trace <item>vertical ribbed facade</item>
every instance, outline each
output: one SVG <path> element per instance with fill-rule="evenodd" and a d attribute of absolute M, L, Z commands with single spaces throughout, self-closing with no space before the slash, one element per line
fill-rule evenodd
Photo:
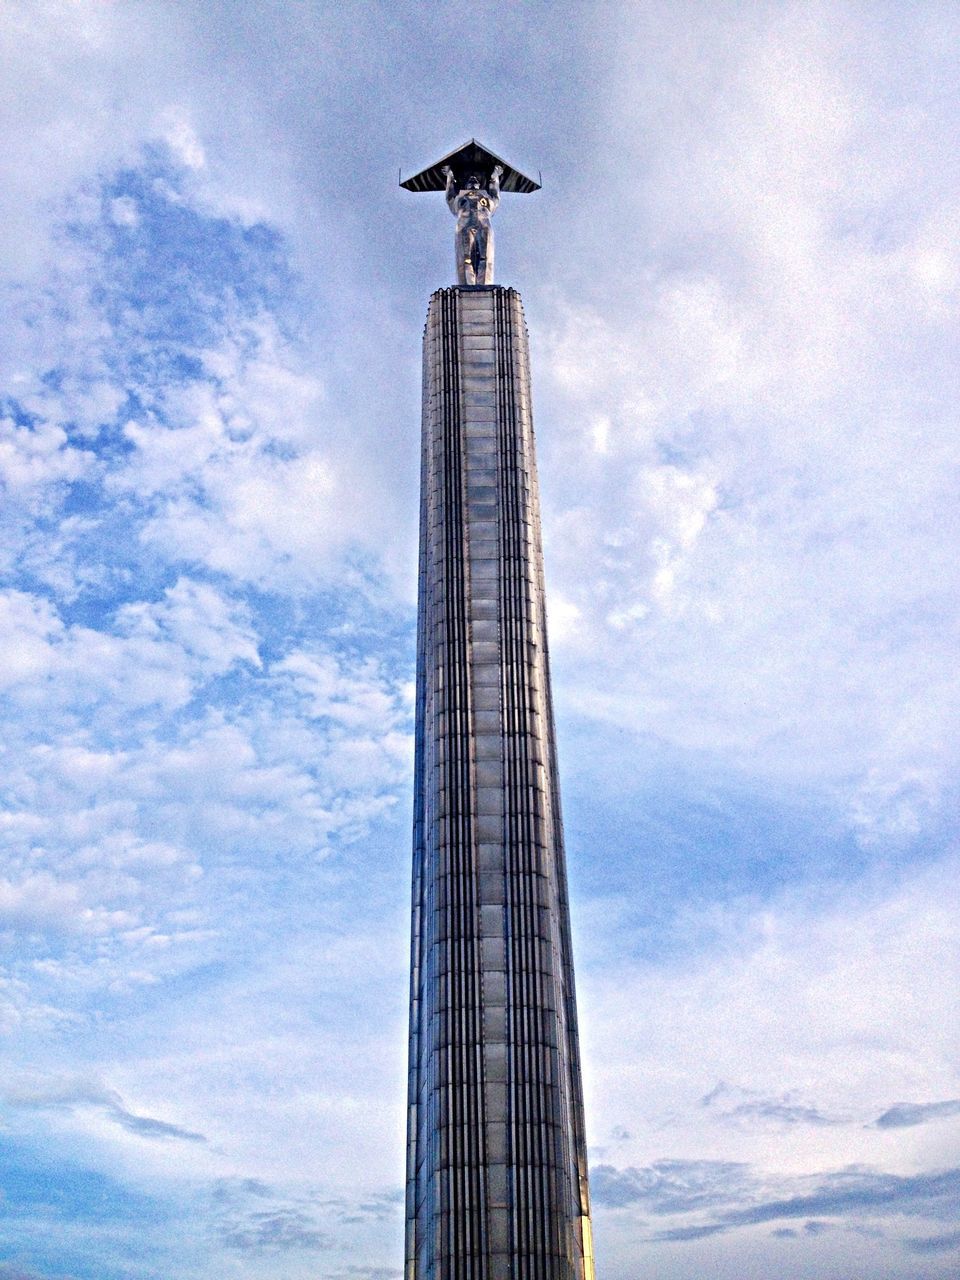
<path fill-rule="evenodd" d="M 440 289 L 431 299 L 424 338 L 423 447 L 421 506 L 407 1206 L 407 1280 L 593 1280 L 593 1265 L 571 943 L 546 636 L 538 494 L 530 402 L 527 338 L 520 298 L 513 289 L 492 287 Z"/>

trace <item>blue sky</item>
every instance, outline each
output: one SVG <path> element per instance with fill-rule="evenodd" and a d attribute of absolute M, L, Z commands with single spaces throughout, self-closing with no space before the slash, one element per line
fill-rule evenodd
<path fill-rule="evenodd" d="M 599 1270 L 604 1279 L 947 1280 L 960 1259 L 960 913 L 958 899 L 958 310 L 960 306 L 959 11 L 950 3 L 536 4 L 258 4 L 8 0 L 2 11 L 0 446 L 0 696 L 3 700 L 0 917 L 0 1280 L 387 1280 L 400 1274 L 420 347 L 427 296 L 453 278 L 452 221 L 440 198 L 400 192 L 395 181 L 474 136 L 545 183 L 536 196 L 504 198 L 496 220 L 498 280 L 521 289 L 530 326 L 554 673 L 574 913 Z"/>

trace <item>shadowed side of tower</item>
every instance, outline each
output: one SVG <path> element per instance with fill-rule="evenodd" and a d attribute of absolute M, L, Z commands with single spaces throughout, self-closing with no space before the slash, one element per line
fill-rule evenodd
<path fill-rule="evenodd" d="M 418 645 L 407 1215 L 407 1280 L 593 1280 L 593 1266 L 570 930 L 547 650 L 538 494 L 531 413 L 526 332 L 518 293 L 490 286 L 441 289 L 431 299 L 424 339 L 423 447 Z"/>

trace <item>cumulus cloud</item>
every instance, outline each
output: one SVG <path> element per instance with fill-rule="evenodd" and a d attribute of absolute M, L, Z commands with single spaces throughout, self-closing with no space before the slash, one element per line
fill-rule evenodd
<path fill-rule="evenodd" d="M 258 668 L 261 664 L 257 648 L 257 636 L 250 623 L 249 612 L 245 605 L 226 599 L 210 585 L 182 578 L 165 591 L 162 601 L 150 605 L 140 602 L 123 606 L 117 616 L 118 628 L 127 636 L 170 641 L 199 662 L 204 673 L 223 674 L 235 661 L 246 661 Z"/>
<path fill-rule="evenodd" d="M 278 673 L 289 674 L 297 690 L 306 698 L 310 714 L 318 718 L 327 718 L 344 725 L 369 730 L 396 718 L 395 700 L 383 686 L 375 660 L 367 660 L 364 670 L 357 674 L 346 671 L 332 654 L 313 655 L 300 652 L 287 656 L 276 668 Z"/>
<path fill-rule="evenodd" d="M 181 105 L 167 107 L 159 113 L 158 122 L 163 137 L 181 163 L 194 170 L 203 168 L 205 164 L 205 155 L 203 146 L 197 135 L 187 110 Z"/>
<path fill-rule="evenodd" d="M 57 548 L 36 545 L 20 527 L 13 553 L 49 580 L 71 560 L 74 578 L 89 583 L 91 569 L 83 552 L 106 550 L 111 586 L 123 586 L 117 559 L 197 566 L 270 591 L 301 592 L 339 580 L 347 556 L 349 588 L 375 594 L 393 593 L 377 571 L 396 554 L 384 541 L 376 477 L 360 453 L 347 413 L 329 396 L 319 367 L 289 335 L 295 288 L 276 229 L 217 215 L 189 187 L 189 166 L 197 162 L 197 151 L 187 144 L 146 150 L 73 202 L 70 219 L 58 228 L 62 251 L 56 284 L 28 298 L 14 288 L 9 299 L 10 339 L 0 358 L 11 395 L 0 404 L 0 472 L 27 511 L 63 512 L 70 485 L 85 478 L 84 509 L 96 511 L 92 519 L 60 522 Z M 104 547 L 119 522 L 128 545 Z M 184 115 L 173 110 L 174 135 L 184 138 Z"/>
<path fill-rule="evenodd" d="M 0 419 L 0 478 L 12 500 L 24 500 L 32 497 L 47 487 L 76 481 L 95 464 L 91 451 L 71 446 L 63 426 L 48 422 L 18 425 L 12 418 Z"/>
<path fill-rule="evenodd" d="M 286 671 L 261 681 L 253 664 L 256 653 L 242 628 L 197 625 L 192 612 L 175 624 L 186 627 L 195 660 L 217 671 L 227 667 L 235 653 L 247 659 L 244 696 L 229 716 L 210 706 L 176 726 L 128 724 L 126 700 L 104 704 L 107 713 L 96 736 L 64 726 L 59 742 L 47 742 L 48 718 L 21 737 L 16 766 L 8 777 L 8 806 L 0 820 L 8 870 L 0 879 L 0 929 L 20 929 L 22 964 L 34 959 L 52 992 L 68 978 L 76 992 L 154 983 L 199 961 L 223 932 L 228 908 L 243 913 L 236 887 L 223 899 L 237 859 L 251 862 L 244 879 L 252 893 L 278 864 L 287 874 L 361 838 L 394 809 L 408 773 L 410 748 L 407 699 L 378 670 L 314 652 L 313 658 L 324 670 L 336 669 L 342 688 L 353 688 L 369 714 L 330 721 L 301 713 L 301 700 Z M 134 624 L 140 633 L 168 626 L 166 605 L 157 614 L 145 609 Z M 72 939 L 68 959 L 57 956 L 65 939 Z M 148 637 L 144 644 L 173 643 Z"/>
<path fill-rule="evenodd" d="M 70 933 L 88 933 L 101 934 L 132 924 L 134 919 L 129 913 L 88 906 L 84 901 L 80 886 L 43 872 L 28 876 L 18 883 L 0 880 L 0 926 L 20 928 L 28 932 L 34 930 Z"/>
<path fill-rule="evenodd" d="M 203 678 L 224 673 L 238 660 L 260 665 L 253 633 L 239 619 L 243 607 L 227 601 L 214 588 L 182 579 L 156 603 L 138 602 L 122 606 L 116 613 L 113 629 L 66 624 L 53 604 L 45 598 L 14 590 L 0 593 L 0 651 L 9 657 L 0 686 L 25 709 L 42 716 L 62 714 L 72 708 L 99 704 L 105 717 L 126 709 L 157 707 L 169 711 L 186 704 Z"/>
<path fill-rule="evenodd" d="M 337 556 L 355 543 L 366 543 L 357 495 L 364 484 L 323 426 L 331 411 L 317 378 L 296 370 L 293 354 L 266 317 L 262 317 L 238 340 L 227 339 L 220 348 L 197 352 L 206 375 L 178 391 L 165 391 L 164 420 L 127 421 L 123 431 L 133 453 L 109 480 L 115 492 L 129 492 L 152 505 L 142 535 L 149 545 L 172 559 L 205 564 L 215 571 L 274 590 L 314 584 L 329 577 Z"/>

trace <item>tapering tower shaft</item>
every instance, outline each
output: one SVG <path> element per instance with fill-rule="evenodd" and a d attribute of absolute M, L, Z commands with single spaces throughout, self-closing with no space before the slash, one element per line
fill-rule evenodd
<path fill-rule="evenodd" d="M 520 298 L 512 288 L 441 288 L 431 299 L 424 339 L 423 449 L 418 647 L 407 1223 L 407 1280 L 593 1280 L 593 1266 L 569 915 L 547 651 L 538 494 L 530 402 L 527 339 Z"/>

